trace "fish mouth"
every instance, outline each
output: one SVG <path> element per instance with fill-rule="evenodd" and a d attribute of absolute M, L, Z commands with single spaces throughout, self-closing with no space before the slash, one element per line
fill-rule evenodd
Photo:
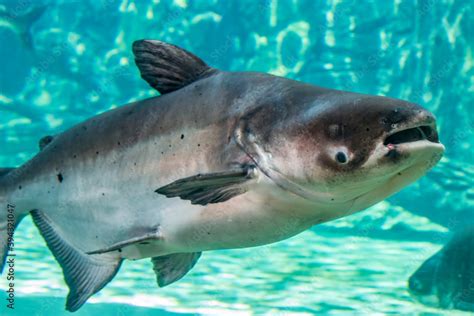
<path fill-rule="evenodd" d="M 386 146 L 408 143 L 425 140 L 430 142 L 439 144 L 439 140 L 437 132 L 435 126 L 427 125 L 418 125 L 418 126 L 406 128 L 392 132 L 386 137 L 383 143 Z"/>

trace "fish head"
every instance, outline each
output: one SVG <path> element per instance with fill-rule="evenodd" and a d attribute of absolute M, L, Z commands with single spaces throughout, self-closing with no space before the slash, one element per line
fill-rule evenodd
<path fill-rule="evenodd" d="M 444 309 L 456 309 L 474 312 L 474 268 L 472 264 L 472 260 L 474 255 L 473 246 L 474 241 L 473 228 L 468 226 L 466 229 L 456 232 L 450 242 L 439 251 L 423 263 L 410 277 L 408 281 L 408 291 L 414 299 L 426 305 L 434 307 L 440 307 Z"/>
<path fill-rule="evenodd" d="M 272 161 L 275 169 L 319 198 L 320 202 L 350 205 L 350 211 L 362 210 L 380 201 L 421 177 L 440 160 L 445 148 L 439 141 L 435 118 L 433 114 L 416 104 L 396 99 L 337 91 L 320 96 L 298 113 L 292 116 L 286 115 L 285 124 L 273 131 L 268 151 L 272 153 Z"/>

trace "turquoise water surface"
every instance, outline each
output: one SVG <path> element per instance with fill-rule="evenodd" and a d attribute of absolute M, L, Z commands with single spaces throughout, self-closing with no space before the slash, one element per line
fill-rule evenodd
<path fill-rule="evenodd" d="M 394 196 L 361 213 L 313 228 L 288 240 L 259 248 L 206 252 L 188 276 L 171 286 L 158 289 L 150 260 L 126 261 L 117 276 L 99 293 L 93 296 L 76 315 L 173 315 L 177 314 L 226 315 L 468 315 L 460 311 L 445 311 L 418 303 L 407 292 L 407 279 L 424 261 L 443 246 L 452 232 L 474 221 L 474 40 L 474 1 L 451 0 L 375 1 L 263 0 L 259 1 L 125 0 L 0 0 L 0 61 L 0 167 L 19 166 L 38 152 L 38 140 L 45 135 L 56 134 L 90 117 L 129 102 L 157 95 L 141 78 L 134 64 L 131 45 L 134 40 L 148 38 L 170 42 L 195 53 L 212 66 L 222 69 L 266 72 L 326 87 L 370 94 L 379 94 L 413 101 L 427 108 L 437 116 L 440 137 L 446 148 L 445 157 L 428 175 Z M 16 311 L 7 310 L 3 289 L 8 288 L 5 274 L 0 277 L 0 315 L 63 315 L 67 289 L 60 269 L 30 218 L 26 218 L 15 233 L 17 259 L 15 269 Z M 24 18 L 29 11 L 44 7 L 43 13 L 29 19 Z"/>

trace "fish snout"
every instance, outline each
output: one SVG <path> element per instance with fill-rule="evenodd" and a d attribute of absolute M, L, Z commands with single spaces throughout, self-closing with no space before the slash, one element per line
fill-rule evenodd
<path fill-rule="evenodd" d="M 436 118 L 431 112 L 418 106 L 403 108 L 397 108 L 393 110 L 383 119 L 382 123 L 385 124 L 386 130 L 388 131 L 384 139 L 384 145 L 389 146 L 425 140 L 430 142 L 440 144 L 436 123 Z"/>
<path fill-rule="evenodd" d="M 412 275 L 409 279 L 408 284 L 408 288 L 410 292 L 411 293 L 415 295 L 425 294 L 429 294 L 429 289 L 425 286 L 424 285 L 422 281 L 417 278 L 413 276 Z"/>

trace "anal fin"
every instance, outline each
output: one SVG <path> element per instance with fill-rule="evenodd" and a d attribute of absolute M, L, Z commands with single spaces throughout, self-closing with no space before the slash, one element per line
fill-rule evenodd
<path fill-rule="evenodd" d="M 41 211 L 35 210 L 31 212 L 33 220 L 54 256 L 62 268 L 65 281 L 70 290 L 67 298 L 66 309 L 72 312 L 77 310 L 86 302 L 88 298 L 102 289 L 116 274 L 121 264 L 121 259 L 112 260 L 109 256 L 99 255 L 90 256 L 79 250 L 62 238 L 55 228 L 51 220 Z"/>
<path fill-rule="evenodd" d="M 173 254 L 162 256 L 152 258 L 153 268 L 156 274 L 159 287 L 163 287 L 168 285 L 180 279 L 186 275 L 194 266 L 196 264 L 202 253 L 200 252 L 196 252 L 192 253 L 181 253 Z"/>

